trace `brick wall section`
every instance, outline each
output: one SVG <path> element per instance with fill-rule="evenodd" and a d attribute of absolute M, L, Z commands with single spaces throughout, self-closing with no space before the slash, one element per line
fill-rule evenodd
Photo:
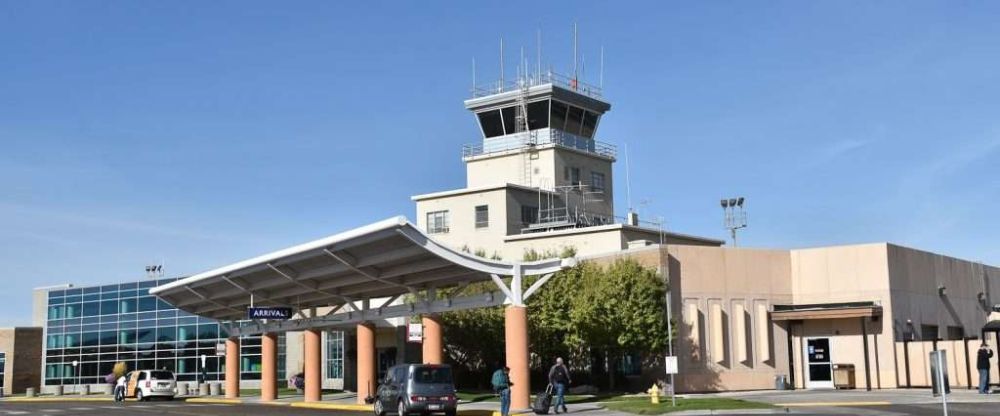
<path fill-rule="evenodd" d="M 42 354 L 42 339 L 43 335 L 42 328 L 34 327 L 20 327 L 0 329 L 0 352 L 6 353 L 6 360 L 4 378 L 4 395 L 19 394 L 24 393 L 25 389 L 32 387 L 38 388 L 41 380 Z"/>

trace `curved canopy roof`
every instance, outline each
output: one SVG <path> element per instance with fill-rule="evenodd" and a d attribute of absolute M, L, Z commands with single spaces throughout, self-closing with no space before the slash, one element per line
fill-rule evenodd
<path fill-rule="evenodd" d="M 283 306 L 299 310 L 336 305 L 373 298 L 396 296 L 434 287 L 439 288 L 474 282 L 491 280 L 491 275 L 506 276 L 518 274 L 525 276 L 552 273 L 575 264 L 575 259 L 557 259 L 526 263 L 510 263 L 480 258 L 450 249 L 434 241 L 408 221 L 400 216 L 225 266 L 153 288 L 150 292 L 180 309 L 197 315 L 223 320 L 245 319 L 247 306 Z"/>

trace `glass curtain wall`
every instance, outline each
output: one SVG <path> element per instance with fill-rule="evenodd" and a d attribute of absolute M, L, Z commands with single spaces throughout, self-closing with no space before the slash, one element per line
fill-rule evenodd
<path fill-rule="evenodd" d="M 177 279 L 160 279 L 119 284 L 49 291 L 45 346 L 45 385 L 105 383 L 104 377 L 111 372 L 116 362 L 125 362 L 129 369 L 165 369 L 175 372 L 179 381 L 194 381 L 204 372 L 207 380 L 222 380 L 224 376 L 224 357 L 216 357 L 216 345 L 225 342 L 226 335 L 216 320 L 198 317 L 179 310 L 147 293 L 151 288 Z M 241 340 L 241 378 L 245 380 L 260 380 L 260 336 L 246 337 Z M 279 379 L 284 379 L 284 335 L 279 337 Z M 80 363 L 75 372 L 71 363 L 75 360 Z M 206 355 L 204 370 L 201 361 L 201 355 Z"/>
<path fill-rule="evenodd" d="M 344 331 L 328 331 L 327 335 L 326 366 L 326 378 L 331 379 L 342 379 L 344 376 Z"/>

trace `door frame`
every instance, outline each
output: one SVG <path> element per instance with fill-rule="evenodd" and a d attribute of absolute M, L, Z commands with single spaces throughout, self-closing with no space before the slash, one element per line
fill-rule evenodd
<path fill-rule="evenodd" d="M 833 373 L 832 342 L 830 336 L 815 336 L 811 337 L 804 337 L 802 353 L 803 371 L 804 375 L 803 382 L 804 389 L 834 389 Z M 828 344 L 829 351 L 827 353 L 831 376 L 829 381 L 812 381 L 810 375 L 810 366 L 808 350 L 809 346 L 809 340 L 826 339 Z"/>

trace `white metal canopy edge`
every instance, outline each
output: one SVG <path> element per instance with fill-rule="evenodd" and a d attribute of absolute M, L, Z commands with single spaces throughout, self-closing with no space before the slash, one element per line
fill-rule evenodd
<path fill-rule="evenodd" d="M 575 258 L 545 260 L 536 262 L 512 263 L 481 258 L 453 250 L 434 241 L 402 216 L 398 216 L 330 236 L 238 262 L 153 288 L 149 292 L 185 311 L 218 319 L 239 319 L 255 295 L 266 304 L 279 304 L 277 293 L 296 293 L 309 299 L 308 307 L 352 303 L 354 299 L 341 295 L 340 289 L 328 290 L 326 286 L 363 286 L 365 299 L 377 293 L 389 296 L 415 292 L 415 287 L 400 283 L 408 276 L 420 276 L 411 280 L 428 285 L 451 285 L 492 279 L 507 298 L 507 303 L 520 305 L 554 273 L 577 263 Z M 286 274 L 281 267 L 319 267 L 293 263 L 324 253 L 342 263 L 339 275 L 308 274 L 308 269 Z M 387 241 L 395 237 L 388 252 L 379 252 L 364 259 L 352 258 L 343 248 Z M 534 275 L 546 275 L 525 291 L 521 291 L 521 277 Z M 395 281 L 380 275 L 379 269 L 383 265 L 397 272 Z M 256 283 L 238 280 L 257 272 Z M 509 288 L 499 277 L 512 276 Z M 299 276 L 316 281 L 306 284 L 297 280 Z M 423 253 L 421 257 L 412 257 L 414 252 Z M 225 293 L 217 286 L 225 285 Z M 384 263 L 395 259 L 395 264 Z"/>

